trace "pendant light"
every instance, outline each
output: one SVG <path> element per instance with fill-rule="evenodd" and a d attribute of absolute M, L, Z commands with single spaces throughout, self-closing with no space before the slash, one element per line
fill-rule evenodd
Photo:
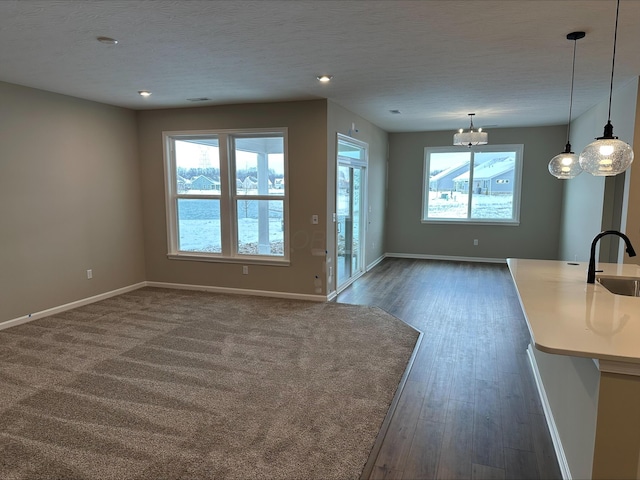
<path fill-rule="evenodd" d="M 616 17 L 614 35 L 613 53 L 611 74 L 608 117 L 608 121 L 604 128 L 604 133 L 602 137 L 597 137 L 596 141 L 586 146 L 579 158 L 579 163 L 583 169 L 595 176 L 614 176 L 627 170 L 633 161 L 634 154 L 631 146 L 613 135 L 613 126 L 611 123 L 611 109 L 614 71 L 618 23 L 620 0 L 617 0 Z"/>
<path fill-rule="evenodd" d="M 572 105 L 575 69 L 575 61 L 577 40 L 585 37 L 585 31 L 567 33 L 566 39 L 575 41 L 574 42 L 570 97 L 569 115 L 567 131 L 567 142 L 564 151 L 552 158 L 548 165 L 548 169 L 551 174 L 559 179 L 570 179 L 575 177 L 582 172 L 579 162 L 579 156 L 571 151 L 570 137 L 570 133 L 572 113 Z"/>
<path fill-rule="evenodd" d="M 482 128 L 480 128 L 476 131 L 474 131 L 473 121 L 473 117 L 476 113 L 469 113 L 470 119 L 470 128 L 468 132 L 464 132 L 462 128 L 458 132 L 454 134 L 453 141 L 453 145 L 462 145 L 470 147 L 477 145 L 484 145 L 488 143 L 488 134 L 482 131 Z"/>

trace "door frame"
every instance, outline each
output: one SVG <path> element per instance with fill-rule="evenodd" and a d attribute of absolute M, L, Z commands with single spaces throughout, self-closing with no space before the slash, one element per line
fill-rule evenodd
<path fill-rule="evenodd" d="M 337 132 L 336 141 L 335 194 L 335 203 L 336 209 L 334 227 L 334 239 L 336 247 L 334 253 L 333 261 L 336 269 L 334 277 L 336 292 L 337 295 L 366 272 L 366 235 L 368 227 L 368 163 L 369 147 L 368 143 Z M 361 181 L 360 224 L 359 250 L 358 252 L 360 267 L 358 271 L 352 273 L 348 280 L 341 285 L 338 284 L 338 229 L 337 212 L 339 188 L 339 169 L 340 165 L 361 169 L 362 177 Z M 340 143 L 350 144 L 363 150 L 363 159 L 354 159 L 340 155 Z"/>

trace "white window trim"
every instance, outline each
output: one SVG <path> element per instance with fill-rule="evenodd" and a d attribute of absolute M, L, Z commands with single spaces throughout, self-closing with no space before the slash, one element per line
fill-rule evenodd
<path fill-rule="evenodd" d="M 442 147 L 425 147 L 424 152 L 421 205 L 421 223 L 426 224 L 440 224 L 489 225 L 519 226 L 520 222 L 520 209 L 522 190 L 522 173 L 524 165 L 524 144 L 503 144 L 501 145 L 495 145 L 475 146 L 471 148 L 471 152 L 496 152 L 505 151 L 516 152 L 516 166 L 514 174 L 513 217 L 509 219 L 491 219 L 461 218 L 426 218 L 428 208 L 429 178 L 429 161 L 431 153 L 448 152 L 460 152 L 469 151 L 468 147 L 461 146 L 461 147 L 452 146 Z M 473 180 L 473 168 L 470 168 L 470 178 L 469 185 Z M 472 190 L 470 188 L 469 197 L 469 205 L 471 205 Z M 473 154 L 470 161 L 473 162 Z"/>
<path fill-rule="evenodd" d="M 254 264 L 280 266 L 290 266 L 289 246 L 290 242 L 289 193 L 290 184 L 288 170 L 288 127 L 275 127 L 273 128 L 230 129 L 175 131 L 166 131 L 162 133 L 163 141 L 163 155 L 165 190 L 165 208 L 166 212 L 168 259 L 208 262 Z M 274 196 L 264 195 L 251 195 L 250 199 L 283 201 L 284 235 L 284 256 L 237 254 L 235 194 L 233 190 L 235 183 L 235 173 L 234 162 L 230 155 L 230 143 L 234 135 L 260 135 L 274 134 L 283 136 L 284 149 L 283 154 L 283 165 L 285 184 L 283 195 Z M 197 198 L 220 199 L 222 253 L 193 252 L 179 251 L 178 246 L 178 233 L 176 200 L 178 194 L 175 190 L 177 170 L 175 163 L 175 156 L 171 153 L 174 139 L 180 137 L 189 138 L 208 137 L 218 136 L 220 157 L 220 194 L 199 194 Z M 223 216 L 223 211 L 228 213 Z"/>

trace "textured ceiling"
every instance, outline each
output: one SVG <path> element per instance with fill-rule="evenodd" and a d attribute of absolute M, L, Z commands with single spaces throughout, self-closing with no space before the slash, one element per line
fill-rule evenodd
<path fill-rule="evenodd" d="M 476 125 L 507 127 L 562 124 L 567 121 L 573 42 L 566 39 L 567 32 L 584 29 L 588 36 L 577 43 L 574 116 L 608 97 L 616 2 L 612 0 L 434 0 L 413 1 L 323 0 L 214 1 L 192 0 L 0 0 L 0 80 L 133 109 L 143 109 L 322 98 L 328 98 L 391 132 L 452 129 L 468 126 L 467 112 L 476 112 Z M 621 1 L 615 83 L 619 87 L 640 74 L 640 0 Z M 112 47 L 95 41 L 97 36 L 115 37 L 120 43 Z M 325 72 L 335 76 L 331 84 L 320 84 L 315 77 Z M 154 94 L 142 99 L 136 91 L 146 89 Z M 194 104 L 186 99 L 206 97 L 211 100 Z"/>

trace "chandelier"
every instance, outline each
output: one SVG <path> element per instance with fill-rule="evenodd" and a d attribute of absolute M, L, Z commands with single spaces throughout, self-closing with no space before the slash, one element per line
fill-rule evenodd
<path fill-rule="evenodd" d="M 474 131 L 473 119 L 474 113 L 469 113 L 470 119 L 470 126 L 469 131 L 465 132 L 462 128 L 456 134 L 455 132 L 453 139 L 453 145 L 463 145 L 469 147 L 480 145 L 484 145 L 488 143 L 488 133 L 482 131 L 482 128 L 478 128 L 477 131 Z"/>

